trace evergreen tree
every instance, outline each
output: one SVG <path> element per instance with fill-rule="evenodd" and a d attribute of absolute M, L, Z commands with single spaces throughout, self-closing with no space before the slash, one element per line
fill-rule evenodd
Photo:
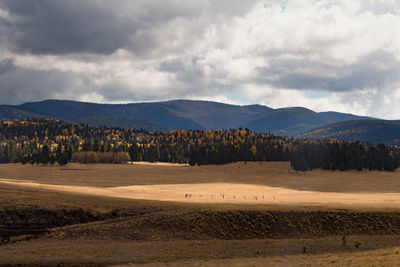
<path fill-rule="evenodd" d="M 44 145 L 41 152 L 39 156 L 39 162 L 45 165 L 46 165 L 50 162 L 50 158 L 49 147 L 46 145 Z"/>

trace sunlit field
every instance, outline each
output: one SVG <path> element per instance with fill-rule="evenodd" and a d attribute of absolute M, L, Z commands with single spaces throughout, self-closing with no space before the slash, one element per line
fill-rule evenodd
<path fill-rule="evenodd" d="M 317 170 L 303 173 L 293 171 L 287 162 L 241 162 L 227 165 L 190 166 L 167 164 L 129 164 L 117 165 L 95 164 L 70 164 L 66 166 L 36 166 L 17 164 L 0 165 L 0 207 L 3 228 L 12 220 L 13 228 L 8 236 L 3 236 L 0 254 L 0 264 L 41 264 L 116 265 L 120 264 L 177 265 L 213 265 L 218 266 L 275 264 L 273 265 L 323 264 L 384 265 L 400 259 L 400 217 L 399 206 L 400 172 L 380 172 L 358 171 L 338 172 Z"/>

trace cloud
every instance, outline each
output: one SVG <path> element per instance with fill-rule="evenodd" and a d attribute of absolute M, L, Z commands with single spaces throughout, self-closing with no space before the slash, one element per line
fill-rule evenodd
<path fill-rule="evenodd" d="M 69 72 L 62 72 L 53 70 L 43 71 L 28 69 L 16 66 L 14 64 L 11 60 L 2 60 L 0 63 L 0 97 L 4 102 L 4 104 L 19 103 L 29 100 L 30 101 L 35 101 L 42 100 L 46 98 L 73 98 L 81 93 L 81 89 L 86 88 L 87 80 L 83 75 L 79 75 Z M 6 67 L 2 67 L 3 64 Z"/>
<path fill-rule="evenodd" d="M 65 1 L 61 0 L 38 0 L 26 1 L 3 0 L 0 2 L 2 31 L 8 37 L 9 49 L 19 52 L 25 52 L 39 54 L 97 53 L 102 54 L 110 54 L 119 49 L 128 49 L 137 54 L 148 53 L 161 47 L 159 42 L 164 41 L 168 38 L 175 38 L 174 42 L 179 42 L 179 37 L 183 38 L 188 34 L 198 34 L 190 27 L 186 27 L 185 23 L 196 20 L 204 12 L 210 13 L 215 8 L 223 14 L 231 15 L 243 13 L 243 5 L 238 1 L 219 1 L 215 4 L 210 1 L 200 1 L 196 3 L 189 3 L 176 0 L 154 1 L 140 0 L 136 1 L 120 0 L 116 4 L 106 0 Z M 167 47 L 172 44 L 168 42 L 163 45 Z M 198 26 L 202 26 L 201 19 Z M 162 32 L 157 29 L 163 28 Z"/>
<path fill-rule="evenodd" d="M 9 103 L 17 103 L 48 98 L 57 98 L 104 102 L 128 102 L 162 100 L 181 98 L 220 100 L 233 103 L 261 103 L 275 107 L 292 106 L 304 106 L 318 110 L 334 110 L 390 118 L 400 118 L 400 111 L 397 104 L 400 99 L 400 2 L 393 0 L 372 0 L 268 1 L 215 1 L 141 0 L 135 1 L 121 0 L 112 4 L 105 0 L 64 1 L 58 0 L 34 0 L 30 1 L 0 0 L 0 96 Z"/>
<path fill-rule="evenodd" d="M 331 65 L 327 63 L 315 62 L 310 61 L 307 57 L 300 59 L 281 59 L 278 57 L 271 59 L 270 67 L 260 70 L 261 76 L 258 80 L 261 83 L 265 83 L 278 88 L 285 88 L 301 90 L 323 90 L 335 92 L 335 91 L 344 92 L 374 87 L 379 88 L 386 88 L 392 85 L 400 83 L 400 66 L 398 61 L 394 59 L 392 54 L 390 54 L 386 51 L 376 51 L 361 58 L 357 61 L 350 64 L 337 65 Z"/>
<path fill-rule="evenodd" d="M 0 6 L 7 15 L 3 16 L 3 30 L 7 36 L 9 45 L 8 48 L 17 52 L 40 54 L 56 54 L 77 53 L 84 52 L 106 54 L 111 53 L 117 49 L 126 46 L 130 35 L 136 31 L 140 25 L 137 23 L 128 23 L 123 15 L 119 16 L 114 12 L 118 11 L 101 1 L 78 1 L 42 0 L 33 0 L 28 2 L 16 1 L 2 1 Z M 133 12 L 131 15 L 136 16 Z"/>
<path fill-rule="evenodd" d="M 6 58 L 7 59 L 0 60 L 0 76 L 14 69 L 14 63 L 12 59 Z"/>

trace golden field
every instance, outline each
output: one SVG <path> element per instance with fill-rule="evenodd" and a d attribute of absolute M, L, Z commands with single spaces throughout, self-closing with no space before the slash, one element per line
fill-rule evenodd
<path fill-rule="evenodd" d="M 244 266 L 331 265 L 344 266 L 391 266 L 400 260 L 400 213 L 398 209 L 400 202 L 400 172 L 335 172 L 318 170 L 304 173 L 293 173 L 286 162 L 249 162 L 217 166 L 212 165 L 196 167 L 160 164 L 92 165 L 70 164 L 66 166 L 35 166 L 15 164 L 0 165 L 0 211 L 3 216 L 3 225 L 10 221 L 18 221 L 22 226 L 10 236 L 10 242 L 3 242 L 0 246 L 0 264 L 51 265 L 96 265 L 160 266 L 164 265 L 227 266 L 237 265 Z M 39 231 L 31 233 L 27 226 L 37 225 Z"/>

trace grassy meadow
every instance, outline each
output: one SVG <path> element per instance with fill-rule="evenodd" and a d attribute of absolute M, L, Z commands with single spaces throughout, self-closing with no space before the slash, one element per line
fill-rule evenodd
<path fill-rule="evenodd" d="M 0 265 L 55 265 L 105 266 L 109 265 L 146 266 L 180 265 L 211 266 L 257 266 L 264 265 L 281 266 L 316 265 L 360 266 L 385 265 L 390 266 L 400 259 L 400 213 L 395 205 L 383 208 L 378 205 L 347 206 L 329 205 L 286 205 L 255 203 L 167 201 L 132 199 L 88 194 L 20 185 L 0 183 L 0 227 L 3 241 L 0 246 Z M 16 164 L 0 164 L 0 179 L 64 186 L 87 186 L 106 189 L 111 187 L 192 184 L 248 184 L 322 193 L 377 194 L 397 194 L 400 189 L 400 172 L 351 171 L 339 172 L 317 170 L 301 173 L 291 172 L 289 162 L 250 163 L 241 162 L 226 165 L 191 166 L 158 164 L 109 165 L 105 164 L 70 164 L 66 166 L 36 166 Z"/>

